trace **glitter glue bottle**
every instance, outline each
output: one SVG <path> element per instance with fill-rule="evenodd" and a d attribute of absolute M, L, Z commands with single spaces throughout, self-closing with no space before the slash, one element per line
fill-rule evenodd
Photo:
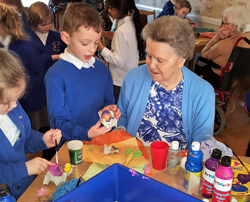
<path fill-rule="evenodd" d="M 15 200 L 14 196 L 10 195 L 10 191 L 8 185 L 4 184 L 0 184 L 0 202 L 16 202 L 16 198 Z"/>
<path fill-rule="evenodd" d="M 215 173 L 216 169 L 220 166 L 220 160 L 222 153 L 222 151 L 218 149 L 214 149 L 210 158 L 205 161 L 205 166 L 203 171 L 201 184 L 202 190 L 202 194 L 204 198 L 212 198 L 213 188 Z"/>
<path fill-rule="evenodd" d="M 229 202 L 230 198 L 232 185 L 233 179 L 234 174 L 231 168 L 231 158 L 228 156 L 224 156 L 221 160 L 221 165 L 216 169 L 215 174 L 214 187 L 213 191 L 212 202 L 221 202 L 221 201 L 225 202 Z"/>
<path fill-rule="evenodd" d="M 185 172 L 184 183 L 184 188 L 188 190 L 190 190 L 196 186 L 198 185 L 199 187 L 201 178 L 201 172 L 203 167 L 202 162 L 203 154 L 201 150 L 200 149 L 200 143 L 195 141 L 196 142 L 193 142 L 191 146 L 191 150 L 188 151 L 187 156 L 187 160 L 185 164 L 186 174 Z"/>
<path fill-rule="evenodd" d="M 117 19 L 114 19 L 111 29 L 111 31 L 116 31 L 117 27 Z"/>
<path fill-rule="evenodd" d="M 179 142 L 177 141 L 172 141 L 171 147 L 169 151 L 168 150 L 167 165 L 167 170 L 170 174 L 174 175 L 178 174 L 180 170 L 181 154 L 179 147 Z"/>

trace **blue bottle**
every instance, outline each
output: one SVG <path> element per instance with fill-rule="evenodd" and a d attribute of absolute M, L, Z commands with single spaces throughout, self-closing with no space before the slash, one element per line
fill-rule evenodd
<path fill-rule="evenodd" d="M 8 185 L 4 184 L 0 184 L 0 202 L 16 202 L 16 200 L 11 194 L 10 196 L 10 191 Z"/>
<path fill-rule="evenodd" d="M 199 187 L 202 170 L 203 166 L 202 162 L 203 154 L 201 150 L 200 149 L 200 143 L 198 142 L 193 142 L 191 146 L 191 150 L 188 151 L 187 156 L 187 160 L 185 164 L 186 171 L 184 179 L 184 188 L 188 190 L 189 190 L 198 185 Z"/>

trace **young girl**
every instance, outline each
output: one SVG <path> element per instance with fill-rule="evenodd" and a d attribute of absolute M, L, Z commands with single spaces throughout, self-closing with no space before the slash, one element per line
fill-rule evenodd
<path fill-rule="evenodd" d="M 0 179 L 0 184 L 4 183 L 9 186 L 12 194 L 18 199 L 21 195 L 31 183 L 35 176 L 43 172 L 49 165 L 53 165 L 53 163 L 39 157 L 29 160 L 26 157 L 26 153 L 36 153 L 46 148 L 55 146 L 55 140 L 60 141 L 62 136 L 61 131 L 57 129 L 50 130 L 44 134 L 43 134 L 31 129 L 30 120 L 18 101 L 19 98 L 24 94 L 27 83 L 27 77 L 22 66 L 20 61 L 7 51 L 3 49 L 0 49 L 0 154 L 0 168 L 1 172 Z"/>
<path fill-rule="evenodd" d="M 157 17 L 158 18 L 162 16 L 168 16 L 175 15 L 179 17 L 183 18 L 188 14 L 190 13 L 192 8 L 191 9 L 191 4 L 186 0 L 176 0 L 175 2 L 175 6 L 173 3 L 171 7 L 165 8 L 165 6 L 168 2 L 165 4 L 163 10 Z"/>
<path fill-rule="evenodd" d="M 16 10 L 21 16 L 22 24 L 25 32 L 29 32 L 31 29 L 28 24 L 27 19 L 27 11 L 25 7 L 23 5 L 21 0 L 0 0 L 0 3 L 5 3 L 10 6 L 14 7 Z"/>
<path fill-rule="evenodd" d="M 113 19 L 118 19 L 117 29 L 114 34 L 111 45 L 111 50 L 107 49 L 100 41 L 98 47 L 101 53 L 105 60 L 109 62 L 109 67 L 112 75 L 114 88 L 114 92 L 115 98 L 117 103 L 120 91 L 121 85 L 126 74 L 129 70 L 138 66 L 139 58 L 140 56 L 144 56 L 144 43 L 141 37 L 142 26 L 140 22 L 140 16 L 139 11 L 136 6 L 134 0 L 107 0 L 108 10 Z"/>
<path fill-rule="evenodd" d="M 32 4 L 31 4 L 28 10 L 28 23 L 32 29 L 33 31 L 29 32 L 31 39 L 37 46 L 43 54 L 44 55 L 45 65 L 46 70 L 51 66 L 53 65 L 55 61 L 59 59 L 59 54 L 63 52 L 66 46 L 66 44 L 62 41 L 60 37 L 60 33 L 50 30 L 52 25 L 53 19 L 52 13 L 51 12 L 49 8 L 45 3 L 41 2 L 36 2 Z"/>
<path fill-rule="evenodd" d="M 190 3 L 186 0 L 182 0 L 178 2 L 175 6 L 175 15 L 179 17 L 183 18 L 188 14 L 190 13 L 192 8 Z"/>
<path fill-rule="evenodd" d="M 11 7 L 5 4 L 0 4 L 0 41 L 4 46 L 4 48 L 14 51 L 20 58 L 29 75 L 30 79 L 29 85 L 27 87 L 27 91 L 24 97 L 20 101 L 24 109 L 29 116 L 32 124 L 32 128 L 37 130 L 43 127 L 49 126 L 48 117 L 46 109 L 46 95 L 44 83 L 45 70 L 44 66 L 44 62 L 39 51 L 35 47 L 33 43 L 27 40 L 25 34 L 22 29 L 22 21 L 21 21 L 18 13 Z"/>

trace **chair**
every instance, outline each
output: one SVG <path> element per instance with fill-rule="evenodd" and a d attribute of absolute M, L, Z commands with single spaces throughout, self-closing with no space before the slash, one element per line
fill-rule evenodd
<path fill-rule="evenodd" d="M 149 15 L 153 15 L 153 19 L 155 19 L 155 10 L 151 11 L 141 10 L 139 10 L 140 14 L 140 21 L 142 25 L 143 28 L 148 22 L 148 17 Z"/>
<path fill-rule="evenodd" d="M 250 67 L 248 66 L 248 62 L 250 55 L 250 47 L 248 48 L 239 47 L 238 45 L 241 40 L 243 40 L 250 45 L 250 41 L 245 37 L 240 37 L 236 42 L 230 56 L 226 66 L 222 68 L 210 60 L 205 59 L 200 56 L 197 60 L 195 66 L 195 73 L 197 73 L 197 69 L 204 67 L 204 64 L 210 67 L 216 68 L 221 70 L 220 80 L 218 86 L 214 86 L 215 90 L 216 98 L 216 105 L 215 122 L 214 135 L 216 135 L 223 131 L 225 127 L 225 119 L 224 110 L 226 109 L 226 105 L 230 96 L 230 90 L 232 93 L 231 85 L 233 81 L 237 80 L 241 80 L 246 77 L 250 75 Z M 200 65 L 202 61 L 203 65 Z M 232 67 L 231 69 L 230 71 L 230 67 Z"/>
<path fill-rule="evenodd" d="M 151 11 L 143 10 L 139 10 L 140 14 L 140 15 L 144 15 L 148 16 L 149 15 L 153 15 L 153 19 L 155 19 L 156 15 L 155 17 L 155 10 Z"/>
<path fill-rule="evenodd" d="M 114 31 L 103 31 L 102 34 L 102 39 L 101 37 L 102 42 L 105 47 L 109 46 L 110 43 L 111 45 L 110 41 L 111 43 L 114 33 Z M 109 66 L 109 64 L 105 59 L 104 62 L 105 63 L 108 68 Z"/>

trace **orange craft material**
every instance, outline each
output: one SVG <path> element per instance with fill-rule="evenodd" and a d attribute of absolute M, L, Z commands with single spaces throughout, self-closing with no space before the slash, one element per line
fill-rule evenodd
<path fill-rule="evenodd" d="M 83 141 L 84 144 L 97 145 L 103 146 L 104 144 L 109 145 L 110 145 L 113 143 L 117 143 L 134 137 L 127 132 L 125 131 L 121 131 L 116 130 L 112 131 L 103 135 L 94 138 L 90 141 Z M 140 149 L 141 152 L 142 150 L 142 154 L 145 159 L 149 159 L 149 156 L 142 142 L 137 139 L 137 142 Z"/>

